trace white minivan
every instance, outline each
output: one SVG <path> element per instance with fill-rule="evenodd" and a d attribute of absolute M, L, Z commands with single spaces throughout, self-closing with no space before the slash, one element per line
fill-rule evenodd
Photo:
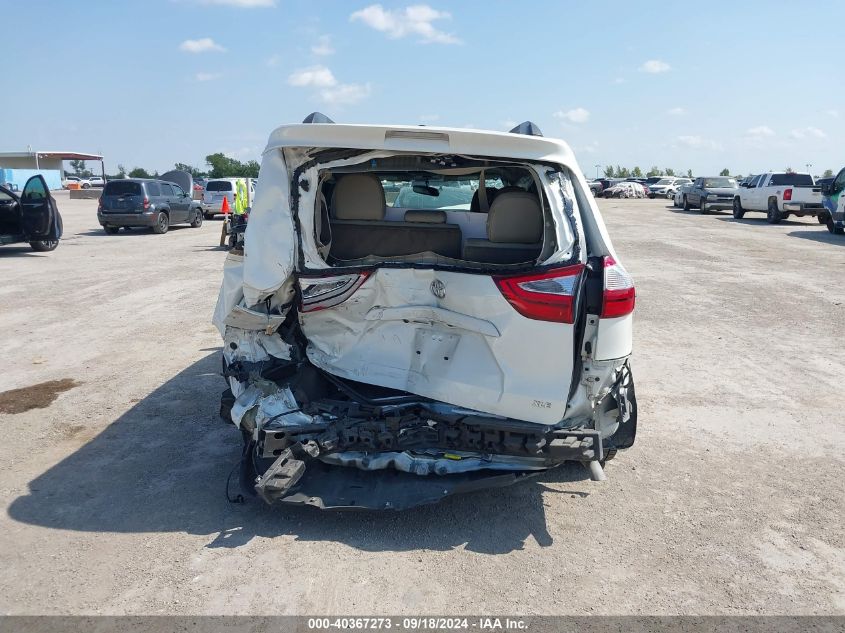
<path fill-rule="evenodd" d="M 206 183 L 203 194 L 202 201 L 203 213 L 207 219 L 211 219 L 214 215 L 222 213 L 223 201 L 225 197 L 230 212 L 234 211 L 235 194 L 237 190 L 237 185 L 238 181 L 244 181 L 247 189 L 248 199 L 247 207 L 251 205 L 254 192 L 253 178 L 240 178 L 232 177 L 228 178 L 209 179 Z"/>
<path fill-rule="evenodd" d="M 526 122 L 508 133 L 435 127 L 334 124 L 321 115 L 310 115 L 310 123 L 282 126 L 273 132 L 264 153 L 243 252 L 228 254 L 214 320 L 223 337 L 224 375 L 230 387 L 223 394 L 220 413 L 242 431 L 244 444 L 240 478 L 245 490 L 266 500 L 333 508 L 405 508 L 484 487 L 507 485 L 571 460 L 584 463 L 594 479 L 604 478 L 603 463 L 635 441 L 637 409 L 630 363 L 635 288 L 622 264 L 568 144 L 541 136 L 536 126 Z"/>

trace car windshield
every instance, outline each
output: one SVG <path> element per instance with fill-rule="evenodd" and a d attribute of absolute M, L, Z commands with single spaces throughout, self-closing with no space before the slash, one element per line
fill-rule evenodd
<path fill-rule="evenodd" d="M 142 195 L 141 186 L 138 182 L 116 181 L 112 181 L 107 184 L 103 195 L 112 195 L 116 196 L 123 195 Z"/>
<path fill-rule="evenodd" d="M 723 177 L 717 178 L 708 178 L 704 179 L 703 186 L 707 188 L 737 188 L 738 185 L 735 179 L 731 178 Z"/>
<path fill-rule="evenodd" d="M 206 191 L 212 191 L 228 192 L 233 191 L 233 184 L 229 181 L 209 181 L 205 187 Z"/>
<path fill-rule="evenodd" d="M 399 208 L 424 210 L 441 209 L 470 210 L 473 197 L 479 186 L 479 175 L 470 175 L 450 178 L 441 176 L 429 179 L 417 179 L 397 178 L 396 175 L 386 174 L 380 176 L 385 192 L 387 206 Z M 487 188 L 501 189 L 505 185 L 500 178 L 487 176 L 486 181 Z"/>
<path fill-rule="evenodd" d="M 811 174 L 785 173 L 778 174 L 773 174 L 770 182 L 770 186 L 782 186 L 787 185 L 800 187 L 803 186 L 813 186 L 813 180 Z"/>

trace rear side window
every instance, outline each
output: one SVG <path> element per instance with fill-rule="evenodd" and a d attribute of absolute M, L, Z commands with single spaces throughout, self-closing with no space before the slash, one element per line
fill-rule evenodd
<path fill-rule="evenodd" d="M 804 186 L 811 187 L 814 183 L 811 175 L 807 174 L 787 173 L 780 174 L 773 174 L 771 178 L 770 185 L 775 186 L 786 186 L 786 185 L 799 187 Z"/>
<path fill-rule="evenodd" d="M 173 195 L 173 190 L 170 184 L 168 183 L 160 183 L 160 186 L 162 191 L 162 195 L 165 196 L 172 197 Z"/>
<path fill-rule="evenodd" d="M 229 192 L 233 191 L 233 184 L 229 181 L 211 181 L 207 183 L 205 188 L 207 192 L 208 191 Z"/>
<path fill-rule="evenodd" d="M 141 185 L 136 182 L 114 181 L 107 183 L 104 194 L 105 195 L 115 196 L 126 195 L 138 196 L 142 195 Z"/>
<path fill-rule="evenodd" d="M 146 182 L 146 188 L 149 196 L 158 196 L 162 195 L 160 188 L 158 183 L 154 182 Z"/>

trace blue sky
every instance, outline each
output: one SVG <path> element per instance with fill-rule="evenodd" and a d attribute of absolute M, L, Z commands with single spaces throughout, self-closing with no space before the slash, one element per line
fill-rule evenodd
<path fill-rule="evenodd" d="M 321 110 L 338 122 L 449 125 L 505 130 L 517 121 L 534 120 L 546 135 L 567 139 L 587 175 L 595 175 L 594 164 L 652 165 L 709 174 L 727 166 L 735 174 L 811 164 L 813 173 L 845 166 L 845 91 L 841 26 L 845 21 L 845 2 L 819 2 L 575 2 L 427 1 L 371 3 L 367 0 L 92 0 L 84 3 L 53 0 L 0 0 L 5 26 L 0 51 L 6 72 L 14 72 L 16 96 L 0 105 L 0 150 L 61 149 L 104 153 L 108 172 L 119 163 L 164 171 L 178 161 L 202 165 L 206 154 L 222 151 L 241 160 L 258 159 L 268 135 L 276 125 L 299 121 L 312 110 Z"/>

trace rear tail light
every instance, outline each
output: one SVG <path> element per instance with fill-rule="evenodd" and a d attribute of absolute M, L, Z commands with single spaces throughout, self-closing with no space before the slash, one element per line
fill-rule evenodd
<path fill-rule="evenodd" d="M 493 279 L 505 299 L 523 316 L 537 320 L 574 324 L 574 311 L 575 296 L 578 290 L 578 282 L 584 269 L 582 263 L 537 274 L 509 276 L 494 276 Z"/>
<path fill-rule="evenodd" d="M 625 316 L 633 312 L 635 305 L 635 298 L 636 294 L 633 279 L 623 266 L 615 261 L 612 257 L 608 256 L 604 258 L 604 280 L 603 301 L 601 318 L 612 318 Z"/>
<path fill-rule="evenodd" d="M 318 311 L 339 305 L 351 297 L 354 293 L 366 280 L 370 275 L 372 271 L 365 271 L 360 273 L 311 278 L 300 277 L 299 282 L 301 293 L 301 312 Z"/>
<path fill-rule="evenodd" d="M 784 190 L 783 195 L 783 200 L 785 201 L 789 201 L 792 199 L 792 195 L 793 191 L 792 188 L 788 188 Z"/>
<path fill-rule="evenodd" d="M 98 211 L 102 211 L 103 208 L 103 204 L 102 197 L 100 198 L 98 198 Z"/>
<path fill-rule="evenodd" d="M 145 197 L 144 197 L 142 205 L 145 210 L 150 208 L 150 202 L 149 198 Z"/>

